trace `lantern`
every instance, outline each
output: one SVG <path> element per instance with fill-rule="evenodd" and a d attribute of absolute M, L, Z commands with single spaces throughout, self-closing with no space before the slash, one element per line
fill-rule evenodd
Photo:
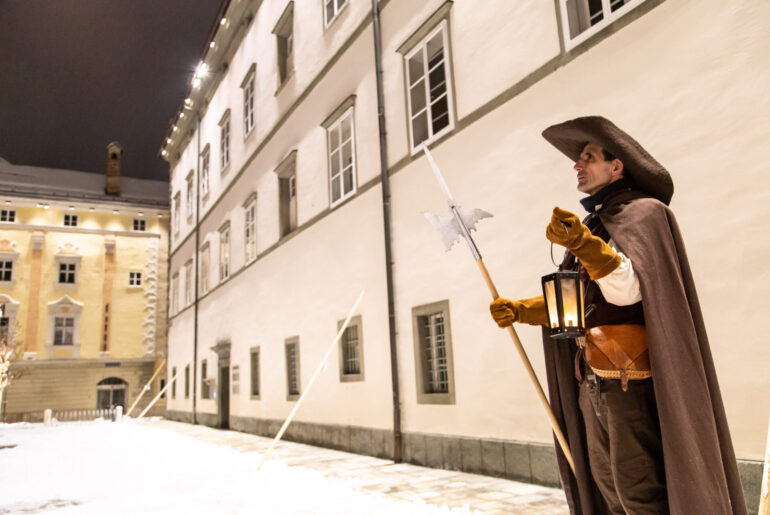
<path fill-rule="evenodd" d="M 548 326 L 551 338 L 557 339 L 576 338 L 584 335 L 585 330 L 583 289 L 579 274 L 575 271 L 567 271 L 560 269 L 556 272 L 542 277 L 542 284 L 548 320 Z"/>

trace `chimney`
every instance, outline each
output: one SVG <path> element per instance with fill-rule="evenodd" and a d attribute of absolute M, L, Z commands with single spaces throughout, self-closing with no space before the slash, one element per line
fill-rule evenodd
<path fill-rule="evenodd" d="M 106 183 L 105 192 L 107 195 L 120 196 L 120 175 L 121 161 L 123 149 L 119 142 L 114 141 L 107 145 L 107 162 Z"/>

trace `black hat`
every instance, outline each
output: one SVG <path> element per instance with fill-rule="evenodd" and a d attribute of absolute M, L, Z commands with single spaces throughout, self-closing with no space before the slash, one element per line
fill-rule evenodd
<path fill-rule="evenodd" d="M 576 162 L 587 143 L 595 143 L 622 161 L 627 172 L 639 189 L 668 205 L 672 197 L 674 188 L 671 176 L 665 168 L 659 163 L 634 139 L 606 118 L 599 116 L 585 116 L 547 127 L 542 134 L 545 139 L 569 158 Z"/>

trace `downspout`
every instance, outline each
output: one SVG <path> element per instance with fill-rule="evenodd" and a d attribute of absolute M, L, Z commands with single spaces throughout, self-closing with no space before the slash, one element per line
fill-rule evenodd
<path fill-rule="evenodd" d="M 200 127 L 200 112 L 196 109 L 196 127 L 197 137 L 196 170 L 195 180 L 196 188 L 195 227 L 194 226 L 195 236 L 194 258 L 193 265 L 195 267 L 194 282 L 194 328 L 193 351 L 193 405 L 192 420 L 193 424 L 197 424 L 197 382 L 198 342 L 198 302 L 199 258 L 198 254 L 199 244 L 200 199 L 200 146 L 201 142 Z"/>
<path fill-rule="evenodd" d="M 394 440 L 393 455 L 393 461 L 399 464 L 402 460 L 402 443 L 400 399 L 396 334 L 392 264 L 391 237 L 391 211 L 390 206 L 391 200 L 387 154 L 387 136 L 385 120 L 383 81 L 381 37 L 378 0 L 372 0 L 372 12 L 375 58 L 378 112 L 381 177 L 383 209 L 383 220 L 387 293 L 391 371 L 393 404 L 393 436 Z"/>

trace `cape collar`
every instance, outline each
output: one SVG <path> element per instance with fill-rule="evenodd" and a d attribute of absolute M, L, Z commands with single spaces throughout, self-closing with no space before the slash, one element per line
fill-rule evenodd
<path fill-rule="evenodd" d="M 613 197 L 615 193 L 632 189 L 634 183 L 628 178 L 624 177 L 605 186 L 594 194 L 580 200 L 580 202 L 585 209 L 590 213 L 596 213 Z"/>

